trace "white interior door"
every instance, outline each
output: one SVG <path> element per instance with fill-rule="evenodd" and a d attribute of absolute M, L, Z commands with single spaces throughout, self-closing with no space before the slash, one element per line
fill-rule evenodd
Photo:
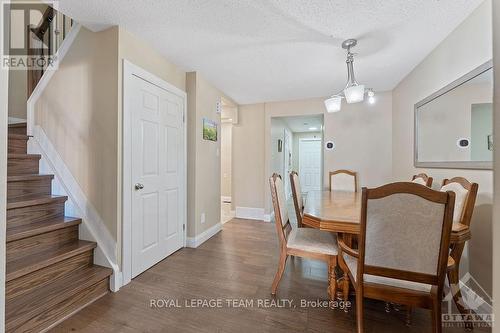
<path fill-rule="evenodd" d="M 182 247 L 184 242 L 184 178 L 184 127 L 183 123 L 184 101 L 181 97 L 168 91 L 133 74 L 128 92 L 131 114 L 131 184 L 132 198 L 131 202 L 132 278 L 136 276 Z"/>
<path fill-rule="evenodd" d="M 299 141 L 299 174 L 301 187 L 303 192 L 307 192 L 313 190 L 321 190 L 321 156 L 322 142 L 321 140 L 307 139 L 303 139 Z"/>

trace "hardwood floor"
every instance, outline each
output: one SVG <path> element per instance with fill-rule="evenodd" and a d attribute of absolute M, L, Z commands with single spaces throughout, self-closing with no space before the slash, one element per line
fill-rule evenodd
<path fill-rule="evenodd" d="M 221 232 L 196 249 L 184 248 L 142 274 L 117 293 L 108 294 L 53 329 L 52 332 L 237 332 L 355 332 L 355 312 L 353 308 L 347 313 L 339 309 L 300 307 L 301 299 L 312 300 L 327 300 L 327 271 L 325 263 L 295 258 L 288 261 L 286 270 L 278 290 L 277 300 L 292 300 L 296 308 L 266 308 L 257 306 L 258 299 L 273 300 L 270 294 L 271 286 L 277 265 L 279 254 L 275 226 L 269 223 L 235 219 L 225 224 Z M 396 312 L 386 313 L 384 303 L 366 300 L 365 305 L 365 332 L 416 332 L 430 332 L 431 315 L 426 310 L 414 310 L 412 327 L 405 326 L 405 314 Z M 224 299 L 223 308 L 185 308 L 185 301 L 193 299 Z M 179 299 L 180 308 L 150 308 L 151 299 Z M 247 299 L 255 301 L 253 307 L 239 308 L 226 306 L 226 299 Z M 464 332 L 463 328 L 445 328 L 443 332 Z M 490 332 L 484 329 L 476 329 L 475 332 Z"/>

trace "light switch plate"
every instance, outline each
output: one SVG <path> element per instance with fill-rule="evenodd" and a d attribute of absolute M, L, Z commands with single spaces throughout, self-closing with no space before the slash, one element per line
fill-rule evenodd
<path fill-rule="evenodd" d="M 201 224 L 204 224 L 206 219 L 205 217 L 205 213 L 202 213 L 201 216 Z"/>

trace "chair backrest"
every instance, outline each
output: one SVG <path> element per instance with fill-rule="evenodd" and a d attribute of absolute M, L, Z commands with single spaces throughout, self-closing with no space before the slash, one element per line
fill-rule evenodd
<path fill-rule="evenodd" d="M 304 203 L 301 191 L 299 176 L 297 172 L 293 170 L 290 174 L 290 181 L 292 189 L 292 193 L 294 202 L 294 206 L 296 214 L 297 222 L 299 226 L 302 224 L 303 208 L 304 210 Z"/>
<path fill-rule="evenodd" d="M 460 223 L 465 225 L 470 226 L 472 216 L 474 208 L 478 190 L 478 184 L 469 182 L 468 180 L 462 177 L 455 177 L 451 179 L 444 179 L 442 184 L 441 191 L 453 191 L 456 195 L 454 212 L 453 221 L 455 223 Z"/>
<path fill-rule="evenodd" d="M 284 189 L 284 183 L 280 175 L 275 173 L 269 178 L 274 214 L 276 227 L 279 239 L 281 246 L 286 246 L 287 240 L 288 235 L 291 230 L 287 209 L 286 199 Z"/>
<path fill-rule="evenodd" d="M 412 178 L 412 182 L 426 186 L 430 188 L 432 187 L 433 179 L 433 178 L 424 173 L 419 173 L 421 174 L 415 175 Z"/>
<path fill-rule="evenodd" d="M 374 189 L 363 188 L 362 197 L 361 228 L 359 247 L 358 281 L 362 281 L 364 274 L 374 275 L 434 285 L 441 289 L 443 285 L 446 271 L 454 205 L 454 193 L 437 191 L 409 182 L 403 182 L 385 185 Z"/>
<path fill-rule="evenodd" d="M 357 192 L 358 184 L 357 173 L 349 170 L 337 170 L 329 172 L 329 181 L 330 191 L 336 190 L 345 191 Z"/>

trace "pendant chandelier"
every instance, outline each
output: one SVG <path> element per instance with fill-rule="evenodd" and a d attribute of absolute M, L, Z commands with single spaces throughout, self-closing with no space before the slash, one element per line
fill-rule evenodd
<path fill-rule="evenodd" d="M 372 88 L 365 89 L 365 86 L 358 83 L 355 78 L 353 65 L 354 61 L 354 53 L 351 52 L 351 48 L 357 45 L 357 39 L 347 39 L 342 44 L 342 48 L 347 50 L 347 58 L 346 62 L 347 66 L 348 78 L 346 86 L 344 90 L 332 96 L 324 102 L 328 113 L 341 111 L 342 99 L 345 99 L 348 104 L 361 102 L 364 101 L 365 96 L 367 94 L 369 103 L 372 104 L 375 102 L 375 95 Z"/>

